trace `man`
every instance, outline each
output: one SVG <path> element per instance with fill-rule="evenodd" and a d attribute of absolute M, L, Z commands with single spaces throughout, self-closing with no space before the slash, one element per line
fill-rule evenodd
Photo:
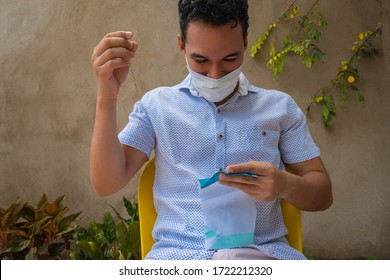
<path fill-rule="evenodd" d="M 303 113 L 288 95 L 277 91 L 262 89 L 252 86 L 241 71 L 245 51 L 247 47 L 248 7 L 246 0 L 180 0 L 178 5 L 181 33 L 178 37 L 178 46 L 187 62 L 189 74 L 183 82 L 173 87 L 161 87 L 149 92 L 135 105 L 128 124 L 118 136 L 116 124 L 116 102 L 119 91 L 128 74 L 129 66 L 138 46 L 136 42 L 130 41 L 133 35 L 128 32 L 114 32 L 106 35 L 93 51 L 92 59 L 97 78 L 97 99 L 95 125 L 91 147 L 91 180 L 95 191 L 99 196 L 112 194 L 124 187 L 148 159 L 151 151 L 155 149 L 156 171 L 154 190 L 155 207 L 158 215 L 153 234 L 156 242 L 147 258 L 156 259 L 304 259 L 303 255 L 289 246 L 284 237 L 286 233 L 280 208 L 280 199 L 284 199 L 298 208 L 307 211 L 326 210 L 332 203 L 331 182 L 314 143 L 308 131 Z M 206 250 L 205 245 L 204 223 L 198 184 L 198 179 L 208 177 L 225 168 L 229 173 L 244 172 L 255 174 L 257 178 L 251 177 L 219 175 L 220 183 L 243 191 L 255 199 L 257 212 L 254 243 L 242 248 L 218 250 Z M 285 172 L 285 165 L 292 169 L 295 175 Z"/>

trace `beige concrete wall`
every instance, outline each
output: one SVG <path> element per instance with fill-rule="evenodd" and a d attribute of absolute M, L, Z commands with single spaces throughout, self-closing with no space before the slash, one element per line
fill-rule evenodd
<path fill-rule="evenodd" d="M 122 191 L 108 198 L 97 197 L 92 191 L 89 180 L 89 148 L 93 124 L 95 100 L 95 82 L 90 60 L 92 49 L 105 33 L 116 30 L 136 30 L 140 48 L 133 69 L 137 86 L 141 93 L 160 85 L 173 85 L 181 81 L 187 72 L 176 45 L 176 35 L 178 31 L 176 0 L 124 0 L 106 1 L 50 0 L 10 1 L 0 0 L 0 158 L 0 206 L 5 207 L 20 195 L 36 204 L 43 191 L 52 199 L 65 193 L 67 203 L 73 211 L 84 211 L 83 222 L 91 218 L 101 219 L 104 209 L 111 205 L 122 209 L 122 196 L 135 198 L 137 177 Z M 367 96 L 363 105 L 352 99 L 344 112 L 339 110 L 335 125 L 329 129 L 323 128 L 319 115 L 313 115 L 308 122 L 314 138 L 322 150 L 322 155 L 333 181 L 335 203 L 329 211 L 316 213 L 303 213 L 304 250 L 312 255 L 324 258 L 351 258 L 376 256 L 390 260 L 390 125 L 388 111 L 390 100 L 389 72 L 386 72 L 383 56 L 379 56 L 361 63 L 361 89 Z M 293 59 L 289 61 L 283 74 L 274 81 L 261 58 L 254 60 L 247 56 L 244 68 L 252 83 L 263 87 L 280 89 L 291 94 L 304 110 L 306 101 L 321 85 L 326 85 L 336 72 L 340 61 L 350 56 L 350 47 L 357 33 L 376 26 L 381 17 L 381 8 L 378 1 L 329 0 L 320 2 L 330 25 L 325 30 L 321 45 L 328 55 L 324 65 L 314 65 L 310 71 Z M 251 23 L 249 41 L 253 42 L 259 33 L 279 16 L 291 2 L 286 0 L 262 1 L 249 0 Z M 123 128 L 134 103 L 138 98 L 131 75 L 120 96 L 118 126 Z M 303 5 L 302 10 L 312 1 L 298 1 Z"/>

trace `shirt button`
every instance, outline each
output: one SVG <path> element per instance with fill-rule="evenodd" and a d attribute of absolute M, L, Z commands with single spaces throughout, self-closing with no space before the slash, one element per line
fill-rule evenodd
<path fill-rule="evenodd" d="M 218 138 L 220 141 L 223 137 L 223 135 L 222 134 L 218 134 Z"/>
<path fill-rule="evenodd" d="M 223 168 L 221 166 L 219 169 L 219 172 L 222 172 L 223 170 Z"/>
<path fill-rule="evenodd" d="M 267 135 L 267 132 L 266 131 L 262 131 L 262 135 L 265 136 Z"/>
<path fill-rule="evenodd" d="M 217 110 L 217 113 L 221 113 L 221 109 L 219 107 Z"/>

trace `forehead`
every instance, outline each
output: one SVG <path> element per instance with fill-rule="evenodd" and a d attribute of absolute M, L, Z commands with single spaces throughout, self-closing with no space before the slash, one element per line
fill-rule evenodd
<path fill-rule="evenodd" d="M 219 26 L 215 26 L 199 21 L 189 22 L 186 34 L 186 51 L 194 52 L 208 56 L 209 55 L 217 55 L 225 53 L 230 53 L 238 51 L 241 51 L 245 44 L 241 25 L 239 24 L 234 27 L 233 28 L 231 23 Z"/>

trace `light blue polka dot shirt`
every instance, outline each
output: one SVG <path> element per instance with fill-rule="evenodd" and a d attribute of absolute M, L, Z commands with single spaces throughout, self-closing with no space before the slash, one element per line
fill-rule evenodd
<path fill-rule="evenodd" d="M 135 104 L 127 125 L 119 134 L 120 143 L 139 149 L 149 156 L 155 148 L 156 172 L 154 190 L 155 207 L 158 215 L 153 232 L 155 243 L 147 258 L 160 259 L 210 259 L 214 252 L 204 248 L 205 241 L 204 224 L 199 193 L 198 179 L 210 177 L 218 171 L 230 165 L 252 161 L 270 162 L 284 170 L 284 163 L 296 163 L 308 160 L 320 155 L 318 147 L 314 144 L 307 127 L 304 114 L 289 95 L 278 91 L 261 89 L 251 85 L 242 73 L 237 94 L 226 103 L 218 107 L 201 97 L 191 83 L 191 77 L 187 76 L 183 82 L 173 87 L 161 87 L 148 92 L 140 101 Z M 279 199 L 271 202 L 257 202 L 257 212 L 254 244 L 270 255 L 278 259 L 305 259 L 304 255 L 289 246 L 284 236 L 287 232 L 282 216 Z"/>

